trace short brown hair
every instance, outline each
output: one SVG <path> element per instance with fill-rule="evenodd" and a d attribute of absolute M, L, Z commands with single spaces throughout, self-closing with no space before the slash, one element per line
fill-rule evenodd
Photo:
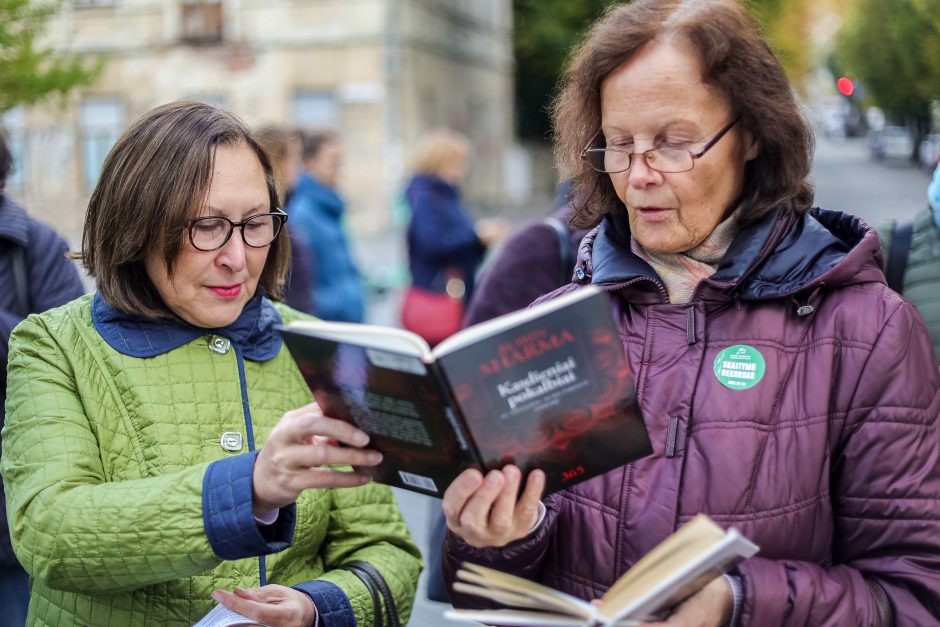
<path fill-rule="evenodd" d="M 269 159 L 243 123 L 234 115 L 203 103 L 180 101 L 164 105 L 150 111 L 133 123 L 117 141 L 105 160 L 99 180 L 90 199 L 84 225 L 81 259 L 89 274 L 97 279 L 97 291 L 110 305 L 127 313 L 152 317 L 168 317 L 172 315 L 147 274 L 144 261 L 150 251 L 160 250 L 170 275 L 186 238 L 188 220 L 198 215 L 209 191 L 216 147 L 244 143 L 257 154 L 265 175 L 271 207 L 277 207 L 277 193 Z M 259 282 L 269 297 L 280 299 L 285 275 L 291 262 L 288 238 L 279 236 L 272 244 Z"/>
<path fill-rule="evenodd" d="M 339 143 L 339 136 L 334 132 L 329 130 L 309 131 L 310 130 L 301 132 L 301 145 L 302 159 L 305 160 L 315 159 L 319 154 L 324 145 L 335 143 Z"/>
<path fill-rule="evenodd" d="M 736 0 L 636 0 L 629 4 L 612 7 L 595 23 L 572 58 L 563 78 L 562 91 L 553 104 L 554 150 L 561 170 L 572 176 L 577 209 L 571 224 L 582 228 L 596 225 L 605 215 L 624 209 L 607 174 L 596 172 L 579 154 L 601 125 L 600 90 L 605 78 L 650 42 L 676 36 L 685 38 L 698 51 L 703 67 L 703 81 L 720 89 L 729 98 L 734 114 L 741 115 L 738 125 L 752 133 L 759 147 L 759 156 L 747 163 L 741 199 L 745 205 L 738 222 L 744 226 L 784 204 L 796 211 L 806 211 L 812 202 L 813 192 L 808 180 L 813 150 L 813 135 L 796 102 L 785 72 L 750 16 Z"/>
<path fill-rule="evenodd" d="M 421 137 L 415 150 L 412 161 L 412 168 L 415 173 L 423 174 L 440 175 L 447 165 L 459 159 L 466 160 L 470 150 L 470 142 L 464 135 L 447 129 L 432 129 Z"/>

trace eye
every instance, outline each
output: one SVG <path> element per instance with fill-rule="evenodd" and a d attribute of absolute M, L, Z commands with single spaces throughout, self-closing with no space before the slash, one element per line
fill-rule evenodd
<path fill-rule="evenodd" d="M 214 233 L 223 229 L 225 225 L 225 221 L 218 219 L 197 220 L 192 227 L 199 233 Z"/>

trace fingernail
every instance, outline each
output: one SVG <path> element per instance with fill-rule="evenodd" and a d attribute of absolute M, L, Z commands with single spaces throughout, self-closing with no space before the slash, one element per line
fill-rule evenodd
<path fill-rule="evenodd" d="M 486 481 L 489 485 L 494 486 L 498 486 L 501 482 L 501 474 L 497 471 L 492 471 L 486 476 Z"/>
<path fill-rule="evenodd" d="M 369 462 L 373 464 L 377 464 L 381 462 L 383 458 L 382 454 L 377 452 L 373 452 L 368 455 Z"/>
<path fill-rule="evenodd" d="M 216 602 L 221 604 L 222 599 L 222 595 L 220 591 L 216 590 L 214 590 L 211 594 L 212 599 Z"/>
<path fill-rule="evenodd" d="M 366 445 L 369 441 L 369 436 L 363 432 L 359 432 L 354 436 L 353 440 L 353 444 L 361 447 Z"/>

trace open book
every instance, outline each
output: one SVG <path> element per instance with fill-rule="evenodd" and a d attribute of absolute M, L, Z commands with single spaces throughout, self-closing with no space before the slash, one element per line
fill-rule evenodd
<path fill-rule="evenodd" d="M 490 625 L 531 625 L 563 627 L 592 627 L 623 626 L 656 619 L 699 590 L 737 562 L 755 554 L 759 548 L 734 529 L 724 530 L 704 515 L 698 515 L 658 545 L 618 579 L 601 599 L 602 603 L 598 606 L 540 584 L 493 569 L 467 563 L 458 571 L 454 591 L 482 596 L 507 606 L 526 609 L 477 610 L 451 610 L 445 614 L 449 619 L 480 622 Z"/>
<path fill-rule="evenodd" d="M 221 605 L 217 605 L 198 622 L 193 625 L 193 627 L 243 627 L 261 625 L 261 624 L 238 613 L 228 609 Z"/>
<path fill-rule="evenodd" d="M 371 436 L 370 446 L 384 454 L 381 465 L 367 470 L 376 481 L 439 497 L 454 478 L 469 465 L 486 470 L 514 463 L 525 473 L 538 467 L 547 473 L 546 494 L 632 461 L 651 452 L 649 439 L 635 400 L 635 384 L 612 318 L 608 295 L 589 286 L 547 302 L 464 329 L 431 350 L 421 337 L 400 329 L 336 322 L 295 322 L 279 330 L 325 415 L 354 423 Z"/>

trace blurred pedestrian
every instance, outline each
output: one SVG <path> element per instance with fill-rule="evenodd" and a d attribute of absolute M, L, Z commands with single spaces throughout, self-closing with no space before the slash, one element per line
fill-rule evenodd
<path fill-rule="evenodd" d="M 498 568 L 587 600 L 598 599 L 620 575 L 691 518 L 702 513 L 754 540 L 761 550 L 672 609 L 662 626 L 936 625 L 940 608 L 940 375 L 928 333 L 914 307 L 884 285 L 877 234 L 855 216 L 814 207 L 809 177 L 813 138 L 782 65 L 739 0 L 637 0 L 612 7 L 593 25 L 569 63 L 554 109 L 555 154 L 574 180 L 575 225 L 595 228 L 582 240 L 575 282 L 553 293 L 553 298 L 591 284 L 607 291 L 654 452 L 650 456 L 541 499 L 545 475 L 537 469 L 524 478 L 515 464 L 487 473 L 466 469 L 446 490 L 441 504 L 449 527 L 444 543 L 444 571 L 449 583 L 462 561 Z M 451 590 L 455 606 L 479 607 L 495 602 Z"/>
<path fill-rule="evenodd" d="M 278 299 L 290 257 L 269 160 L 244 124 L 233 115 L 202 103 L 174 102 L 148 112 L 123 133 L 107 157 L 86 214 L 81 261 L 97 282 L 98 292 L 22 322 L 11 336 L 2 468 L 13 546 L 31 578 L 30 624 L 43 625 L 192 625 L 219 603 L 265 625 L 369 626 L 376 620 L 368 588 L 346 566 L 355 561 L 371 564 L 385 581 L 406 623 L 422 562 L 389 489 L 352 468 L 376 465 L 381 456 L 366 448 L 369 436 L 349 424 L 324 417 L 275 328 L 306 316 L 270 299 Z"/>
<path fill-rule="evenodd" d="M 474 222 L 460 198 L 460 185 L 466 174 L 469 163 L 470 143 L 464 136 L 446 129 L 436 129 L 426 134 L 416 147 L 412 176 L 406 187 L 406 196 L 411 212 L 407 233 L 407 241 L 412 288 L 406 296 L 403 313 L 403 324 L 422 335 L 432 344 L 444 338 L 436 336 L 430 337 L 418 324 L 409 324 L 409 319 L 418 316 L 426 304 L 412 306 L 409 298 L 414 294 L 445 294 L 461 302 L 457 308 L 449 307 L 448 312 L 460 311 L 459 315 L 449 313 L 450 332 L 458 331 L 463 317 L 462 305 L 469 301 L 473 294 L 476 273 L 488 247 L 503 238 L 509 230 L 505 220 L 497 218 L 481 219 Z M 432 295 L 425 302 L 434 302 Z"/>
<path fill-rule="evenodd" d="M 65 241 L 49 226 L 28 216 L 26 210 L 6 195 L 4 186 L 13 167 L 12 156 L 5 137 L 0 130 L 0 427 L 5 420 L 5 411 L 8 347 L 8 341 L 13 328 L 30 313 L 38 313 L 63 304 L 82 295 L 84 290 L 76 268 L 67 257 L 68 247 Z M 29 598 L 27 573 L 18 562 L 11 546 L 4 494 L 0 485 L 0 609 L 0 626 L 24 626 Z"/>
<path fill-rule="evenodd" d="M 894 221 L 878 229 L 885 256 L 885 273 L 889 285 L 917 306 L 931 334 L 936 355 L 940 358 L 940 290 L 940 165 L 937 165 L 927 189 L 927 208 L 911 221 L 901 223 Z"/>
<path fill-rule="evenodd" d="M 303 166 L 301 156 L 301 137 L 299 132 L 287 130 L 276 126 L 264 126 L 254 131 L 254 135 L 270 159 L 276 187 L 277 186 L 280 209 L 287 207 Z M 293 308 L 307 313 L 314 314 L 312 271 L 314 267 L 312 250 L 307 239 L 298 235 L 291 222 L 283 226 L 289 236 L 291 252 L 291 265 L 284 292 L 284 302 Z"/>
<path fill-rule="evenodd" d="M 305 242 L 312 255 L 309 272 L 311 287 L 312 313 L 321 319 L 351 322 L 362 322 L 365 314 L 365 298 L 361 276 L 350 249 L 344 225 L 346 205 L 338 190 L 343 153 L 339 137 L 332 131 L 302 132 L 301 137 L 303 166 L 286 209 L 290 219 L 290 227 L 297 238 Z"/>

